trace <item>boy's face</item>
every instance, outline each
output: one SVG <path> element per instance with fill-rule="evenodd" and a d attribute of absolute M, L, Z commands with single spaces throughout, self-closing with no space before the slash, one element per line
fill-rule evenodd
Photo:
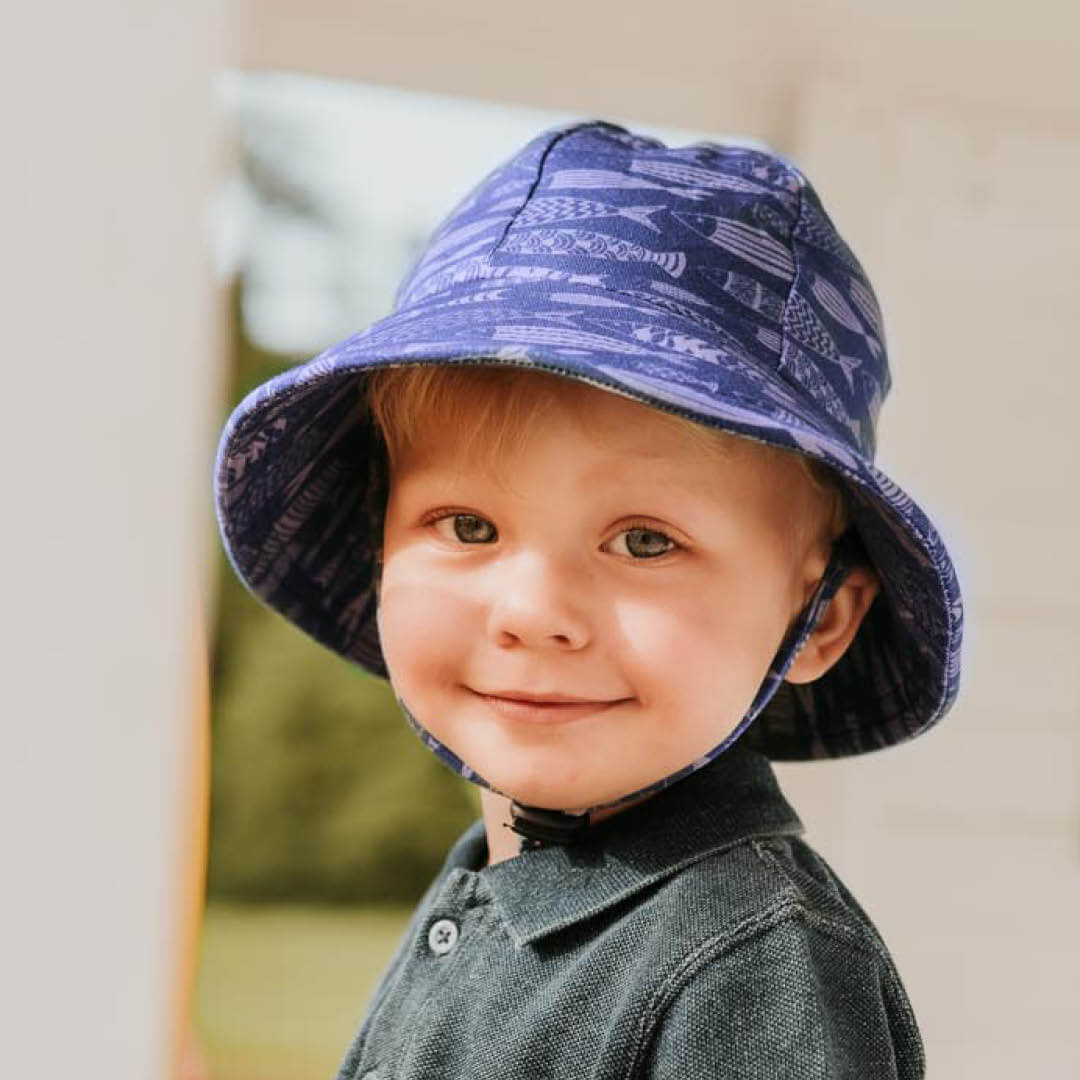
<path fill-rule="evenodd" d="M 434 431 L 393 469 L 385 523 L 379 626 L 381 646 L 396 693 L 422 725 L 495 788 L 525 804 L 572 811 L 614 800 L 682 768 L 720 743 L 745 714 L 794 615 L 811 595 L 828 559 L 825 542 L 797 542 L 794 522 L 812 506 L 807 478 L 793 462 L 771 458 L 747 441 L 734 440 L 731 458 L 719 460 L 653 410 L 612 394 L 582 387 L 586 409 L 557 406 L 502 460 L 461 460 L 455 430 Z M 509 702 L 504 696 L 573 698 L 578 704 Z"/>

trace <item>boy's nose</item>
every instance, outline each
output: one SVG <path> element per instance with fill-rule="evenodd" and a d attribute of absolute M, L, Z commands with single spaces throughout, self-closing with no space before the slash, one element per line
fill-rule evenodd
<path fill-rule="evenodd" d="M 572 651 L 584 647 L 593 636 L 583 602 L 585 593 L 582 584 L 551 559 L 531 553 L 521 553 L 504 566 L 493 582 L 487 630 L 498 645 L 507 647 L 519 644 L 535 648 L 555 648 Z"/>

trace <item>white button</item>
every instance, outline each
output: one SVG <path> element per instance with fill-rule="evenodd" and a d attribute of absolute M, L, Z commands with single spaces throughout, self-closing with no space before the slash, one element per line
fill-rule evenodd
<path fill-rule="evenodd" d="M 433 923 L 428 933 L 428 943 L 431 951 L 437 955 L 443 955 L 452 950 L 459 936 L 458 925 L 450 919 L 442 918 Z"/>

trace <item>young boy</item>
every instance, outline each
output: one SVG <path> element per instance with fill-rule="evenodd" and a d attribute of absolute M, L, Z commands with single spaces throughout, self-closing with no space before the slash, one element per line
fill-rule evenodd
<path fill-rule="evenodd" d="M 449 215 L 400 289 L 394 314 L 253 392 L 235 411 L 222 438 L 216 475 L 219 522 L 234 568 L 256 594 L 336 652 L 389 679 L 405 716 L 431 750 L 481 789 L 483 817 L 460 838 L 419 905 L 339 1072 L 343 1078 L 922 1078 L 924 1052 L 911 1008 L 886 946 L 854 898 L 801 836 L 804 827 L 779 790 L 769 761 L 864 754 L 914 737 L 944 716 L 958 690 L 961 602 L 952 564 L 935 530 L 911 499 L 873 465 L 875 416 L 889 383 L 880 314 L 870 284 L 802 173 L 767 151 L 709 144 L 677 148 L 595 121 L 544 133 L 489 176 Z"/>

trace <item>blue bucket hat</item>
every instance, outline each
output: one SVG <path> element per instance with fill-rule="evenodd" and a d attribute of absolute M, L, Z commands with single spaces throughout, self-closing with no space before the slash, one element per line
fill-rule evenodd
<path fill-rule="evenodd" d="M 487 177 L 447 216 L 398 290 L 392 314 L 255 389 L 234 409 L 221 437 L 215 468 L 217 521 L 233 568 L 253 593 L 328 648 L 377 675 L 387 677 L 376 626 L 378 560 L 387 487 L 385 448 L 360 402 L 365 371 L 402 364 L 478 364 L 525 367 L 574 379 L 701 423 L 803 454 L 832 468 L 849 494 L 853 527 L 838 541 L 814 596 L 784 639 L 749 712 L 721 744 L 677 773 L 608 805 L 617 805 L 667 786 L 707 763 L 740 737 L 775 761 L 861 754 L 908 740 L 934 725 L 954 702 L 959 682 L 962 606 L 955 570 L 937 531 L 913 500 L 874 465 L 876 416 L 890 385 L 881 314 L 871 284 L 804 175 L 785 158 L 762 149 L 706 142 L 676 149 L 605 122 L 584 122 L 544 132 Z M 848 570 L 859 561 L 872 563 L 882 587 L 844 656 L 812 684 L 791 685 L 782 678 Z M 577 827 L 563 815 L 515 805 L 515 828 L 536 840 L 565 838 Z M 477 784 L 491 786 L 433 737 L 400 701 L 417 733 L 453 768 Z"/>

